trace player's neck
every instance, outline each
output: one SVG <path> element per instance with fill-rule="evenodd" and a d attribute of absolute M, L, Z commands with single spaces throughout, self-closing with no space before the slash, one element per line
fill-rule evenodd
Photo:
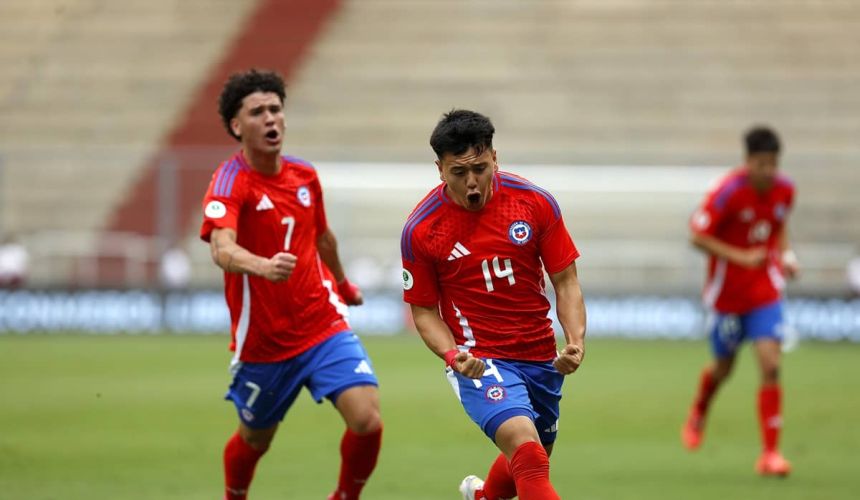
<path fill-rule="evenodd" d="M 247 163 L 253 170 L 266 175 L 274 175 L 279 173 L 282 167 L 279 153 L 270 153 L 251 150 L 244 148 L 241 153 Z"/>

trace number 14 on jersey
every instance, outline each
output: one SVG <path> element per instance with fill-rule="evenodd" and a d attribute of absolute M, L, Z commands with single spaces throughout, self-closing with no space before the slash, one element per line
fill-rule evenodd
<path fill-rule="evenodd" d="M 490 265 L 488 259 L 484 259 L 481 263 L 485 284 L 488 292 L 493 292 L 495 289 L 493 282 L 493 275 L 498 279 L 507 279 L 509 285 L 514 285 L 516 281 L 513 273 L 513 269 L 511 259 L 507 258 L 502 261 L 500 266 L 500 258 L 497 256 L 492 259 L 492 268 L 493 274 L 490 273 Z"/>

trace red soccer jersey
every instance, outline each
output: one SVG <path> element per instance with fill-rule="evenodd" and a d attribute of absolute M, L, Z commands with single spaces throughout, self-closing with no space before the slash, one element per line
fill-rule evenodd
<path fill-rule="evenodd" d="M 549 193 L 524 179 L 501 171 L 493 177 L 493 196 L 481 211 L 472 212 L 460 207 L 447 196 L 444 183 L 432 190 L 410 215 L 402 233 L 401 248 L 404 271 L 404 301 L 426 307 L 438 306 L 442 317 L 454 336 L 457 345 L 470 350 L 474 356 L 531 361 L 547 361 L 556 357 L 556 340 L 548 314 L 550 305 L 545 294 L 544 266 L 549 274 L 559 272 L 575 261 L 579 254 L 564 224 L 558 204 Z"/>
<path fill-rule="evenodd" d="M 281 172 L 275 175 L 266 175 L 251 169 L 240 151 L 216 170 L 203 201 L 204 217 L 200 235 L 204 241 L 209 241 L 212 230 L 218 228 L 231 228 L 237 231 L 237 243 L 252 253 L 267 258 L 285 250 L 297 256 L 296 268 L 287 281 L 276 283 L 260 277 L 224 272 L 225 296 L 230 311 L 232 327 L 231 350 L 235 351 L 234 361 L 271 362 L 294 357 L 336 333 L 349 328 L 345 319 L 347 307 L 334 292 L 332 282 L 318 255 L 316 238 L 327 229 L 321 186 L 313 166 L 297 158 L 283 156 Z"/>
<path fill-rule="evenodd" d="M 733 246 L 748 248 L 764 246 L 768 249 L 768 256 L 764 267 L 749 269 L 711 255 L 708 264 L 707 277 L 703 293 L 703 300 L 706 305 L 724 313 L 744 313 L 779 299 L 784 283 L 782 275 L 779 246 L 779 237 L 793 203 L 794 187 L 790 180 L 782 175 L 777 176 L 774 184 L 767 192 L 758 193 L 749 182 L 745 167 L 739 167 L 721 179 L 706 196 L 702 204 L 690 219 L 690 227 L 693 232 L 714 237 Z"/>

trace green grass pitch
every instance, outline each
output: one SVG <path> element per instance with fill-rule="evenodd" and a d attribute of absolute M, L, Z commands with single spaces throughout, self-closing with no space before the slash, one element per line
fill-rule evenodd
<path fill-rule="evenodd" d="M 633 341 L 590 339 L 583 369 L 566 381 L 559 438 L 552 461 L 552 479 L 563 499 L 855 499 L 860 489 L 860 345 L 805 343 L 784 358 L 785 407 L 783 450 L 796 469 L 789 479 L 758 478 L 752 471 L 759 445 L 755 408 L 756 366 L 748 350 L 743 353 L 734 375 L 715 402 L 703 448 L 693 455 L 683 450 L 677 436 L 707 351 L 704 342 Z M 0 498 L 13 500 L 80 499 L 221 499 L 221 449 L 236 423 L 232 405 L 222 400 L 228 380 L 225 336 L 34 336 L 0 336 Z M 407 335 L 391 338 L 365 337 L 380 380 L 385 430 L 382 456 L 363 497 L 369 499 L 456 499 L 458 482 L 469 472 L 483 476 L 496 451 L 463 412 L 443 376 L 441 365 L 415 336 Z M 341 422 L 330 404 L 315 405 L 304 391 L 282 425 L 273 447 L 259 465 L 250 496 L 256 499 L 324 499 L 336 482 Z"/>

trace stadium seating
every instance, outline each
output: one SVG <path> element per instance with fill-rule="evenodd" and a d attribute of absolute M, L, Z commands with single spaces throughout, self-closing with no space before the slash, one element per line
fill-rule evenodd
<path fill-rule="evenodd" d="M 798 291 L 838 293 L 843 285 L 842 270 L 860 237 L 855 172 L 860 153 L 860 99 L 856 93 L 860 64 L 853 51 L 860 41 L 860 5 L 847 0 L 782 2 L 584 1 L 521 2 L 513 0 L 345 0 L 289 83 L 286 151 L 316 162 L 407 162 L 427 165 L 426 186 L 434 182 L 428 136 L 440 114 L 453 107 L 470 107 L 491 115 L 498 128 L 496 143 L 503 167 L 517 172 L 520 165 L 689 165 L 690 177 L 699 181 L 717 174 L 699 166 L 732 166 L 741 160 L 740 134 L 748 126 L 762 121 L 776 126 L 786 142 L 785 170 L 796 179 L 801 197 L 791 229 L 809 271 Z M 61 228 L 92 236 L 132 187 L 141 167 L 149 162 L 173 123 L 258 2 L 206 1 L 123 2 L 5 0 L 0 8 L 2 75 L 0 79 L 0 159 L 2 171 L 2 228 L 30 232 Z M 699 259 L 684 245 L 686 217 L 699 195 L 667 196 L 667 187 L 626 169 L 575 169 L 560 182 L 543 183 L 557 194 L 588 259 L 594 284 L 623 282 L 629 290 L 692 291 L 700 278 Z M 349 187 L 332 189 L 329 197 L 348 209 L 329 212 L 344 242 L 396 238 L 413 194 L 368 208 L 361 218 L 348 210 L 352 200 L 367 200 Z M 218 282 L 203 246 L 192 245 L 196 280 L 204 285 Z M 609 179 L 626 186 L 641 179 L 641 191 L 623 194 L 611 187 L 586 193 L 575 186 Z M 381 250 L 374 257 L 390 266 L 392 251 Z M 667 265 L 676 270 L 666 279 Z"/>
<path fill-rule="evenodd" d="M 133 185 L 143 164 L 158 151 L 159 144 L 212 64 L 229 43 L 254 2 L 185 0 L 102 2 L 91 0 L 4 0 L 0 6 L 0 63 L 4 68 L 0 80 L 0 176 L 2 183 L 0 228 L 42 241 L 41 231 L 62 231 L 54 249 L 30 244 L 38 263 L 45 253 L 55 256 L 68 244 L 72 255 L 93 251 L 100 227 Z M 37 283 L 63 282 L 71 267 L 34 266 L 33 280 Z"/>
<path fill-rule="evenodd" d="M 292 151 L 316 160 L 363 161 L 424 161 L 431 172 L 426 182 L 433 182 L 428 135 L 441 113 L 454 107 L 470 107 L 491 115 L 498 129 L 496 144 L 503 167 L 516 171 L 523 164 L 733 166 L 741 161 L 741 133 L 753 123 L 770 123 L 780 131 L 785 143 L 784 168 L 799 185 L 799 203 L 790 229 L 808 271 L 797 290 L 807 292 L 837 292 L 844 282 L 843 268 L 860 237 L 860 206 L 856 202 L 856 166 L 860 157 L 860 100 L 853 89 L 860 80 L 860 65 L 852 54 L 860 39 L 860 6 L 853 2 L 590 1 L 582 2 L 450 1 L 402 2 L 381 0 L 346 3 L 290 90 L 295 97 L 290 109 L 288 144 Z M 592 287 L 640 290 L 694 288 L 701 279 L 699 260 L 685 245 L 686 219 L 699 195 L 666 196 L 666 189 L 687 179 L 641 180 L 640 191 L 621 195 L 611 188 L 591 193 L 577 193 L 575 182 L 591 183 L 600 173 L 588 170 L 584 181 L 572 175 L 560 175 L 565 181 L 546 184 L 568 210 L 569 223 L 588 257 L 582 266 L 595 266 Z M 386 217 L 352 217 L 360 235 L 374 232 Z M 605 174 L 629 188 L 629 172 L 613 169 Z M 702 192 L 717 170 L 703 177 L 689 170 Z"/>

